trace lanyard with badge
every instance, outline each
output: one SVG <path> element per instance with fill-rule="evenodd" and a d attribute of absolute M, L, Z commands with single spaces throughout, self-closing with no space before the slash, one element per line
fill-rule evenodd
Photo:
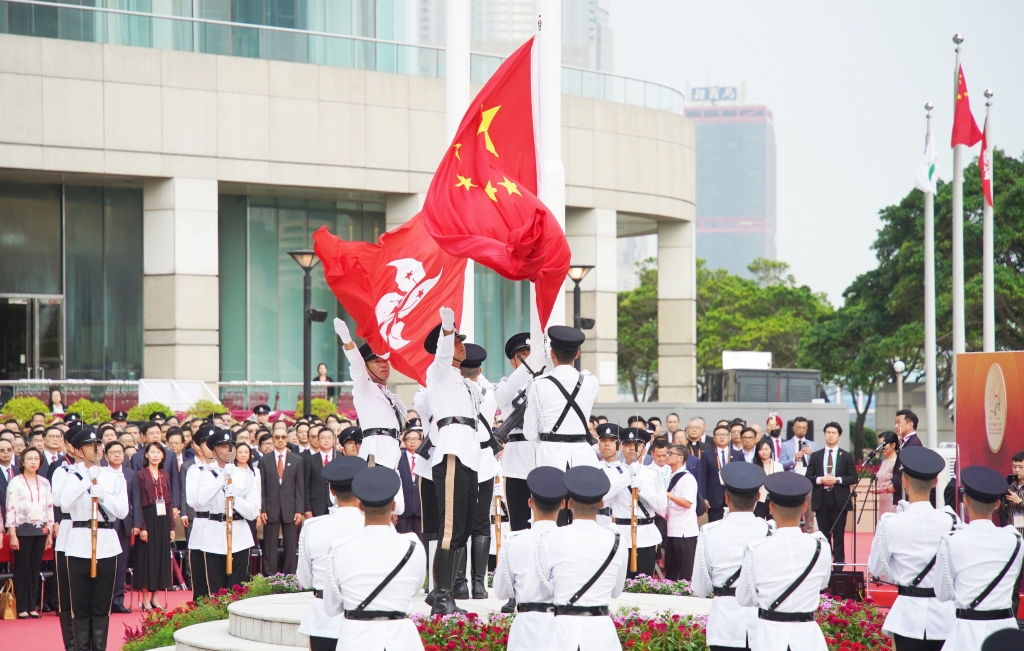
<path fill-rule="evenodd" d="M 29 506 L 29 521 L 33 524 L 39 524 L 43 522 L 43 510 L 41 502 L 41 494 L 39 484 L 38 475 L 35 479 L 36 491 L 36 496 L 33 500 L 31 487 L 25 479 L 25 481 L 29 496 L 30 505 Z"/>
<path fill-rule="evenodd" d="M 154 503 L 156 508 L 156 516 L 167 516 L 166 504 L 164 498 L 162 482 L 162 478 L 158 470 L 155 476 L 151 473 L 155 483 L 157 497 Z"/>

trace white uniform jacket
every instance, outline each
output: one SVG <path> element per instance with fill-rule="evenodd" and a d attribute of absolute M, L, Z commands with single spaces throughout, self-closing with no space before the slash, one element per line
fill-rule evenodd
<path fill-rule="evenodd" d="M 493 582 L 495 596 L 501 599 L 515 598 L 518 603 L 553 603 L 554 596 L 548 576 L 542 575 L 538 561 L 538 553 L 542 538 L 548 533 L 557 529 L 556 522 L 545 520 L 534 523 L 531 529 L 519 531 L 503 541 Z M 554 622 L 554 612 L 525 612 L 517 614 L 512 624 L 508 639 L 508 651 L 557 651 L 550 629 Z"/>
<path fill-rule="evenodd" d="M 488 427 L 493 427 L 494 420 L 497 409 L 497 403 L 494 397 L 494 386 L 480 374 L 478 378 L 477 385 L 481 395 L 480 415 L 486 422 Z M 492 448 L 488 445 L 481 444 L 481 457 L 478 469 L 478 483 L 493 480 L 498 471 L 498 464 Z M 487 428 L 480 422 L 477 430 L 483 434 L 487 434 Z"/>
<path fill-rule="evenodd" d="M 352 390 L 353 404 L 358 415 L 360 427 L 364 430 L 378 428 L 394 430 L 400 435 L 404 426 L 406 410 L 400 398 L 387 388 L 373 381 L 358 348 L 344 351 L 350 366 L 350 373 L 353 384 Z M 360 447 L 359 456 L 366 460 L 370 454 L 374 455 L 376 464 L 393 469 L 397 468 L 401 451 L 398 439 L 385 435 L 365 436 Z"/>
<path fill-rule="evenodd" d="M 641 479 L 636 510 L 637 521 L 652 520 L 647 524 L 637 526 L 637 549 L 655 546 L 662 542 L 662 537 L 653 520 L 656 514 L 664 516 L 667 506 L 667 493 L 656 471 L 647 466 L 639 466 L 633 469 Z M 625 545 L 632 547 L 631 525 L 621 523 L 625 520 L 631 520 L 633 512 L 631 481 L 625 488 L 606 497 L 605 504 L 611 505 L 613 522 L 617 520 L 616 524 Z M 630 470 L 624 470 L 624 475 L 628 475 Z"/>
<path fill-rule="evenodd" d="M 868 571 L 875 576 L 884 576 L 897 585 L 909 586 L 931 562 L 933 567 L 915 586 L 921 589 L 933 589 L 942 572 L 936 560 L 940 538 L 960 524 L 952 509 L 937 510 L 927 501 L 908 504 L 903 512 L 883 514 L 876 528 L 868 561 Z M 943 602 L 934 597 L 898 596 L 886 618 L 883 630 L 887 633 L 920 640 L 942 640 L 947 638 L 955 620 L 955 608 L 951 602 Z"/>
<path fill-rule="evenodd" d="M 206 466 L 203 460 L 197 456 L 194 463 L 187 471 L 185 481 L 185 497 L 187 505 L 196 511 L 205 511 L 199 501 L 199 490 L 200 478 L 205 471 Z M 188 550 L 199 550 L 203 532 L 209 521 L 207 517 L 200 517 L 196 515 L 190 523 L 191 531 L 188 540 Z"/>
<path fill-rule="evenodd" d="M 607 527 L 601 527 L 593 520 L 574 520 L 571 524 L 547 533 L 542 540 L 540 566 L 550 582 L 556 605 L 566 605 L 573 595 L 590 580 L 611 552 L 617 531 Z M 556 648 L 568 651 L 621 651 L 621 646 L 611 617 L 585 617 L 562 615 L 554 617 L 552 640 Z M 576 606 L 605 606 L 622 592 L 628 564 L 628 542 L 620 536 L 618 548 L 611 562 L 594 584 L 575 602 Z"/>
<path fill-rule="evenodd" d="M 738 601 L 741 606 L 768 609 L 806 569 L 814 555 L 816 539 L 821 541 L 821 551 L 813 568 L 797 589 L 774 610 L 778 612 L 800 613 L 817 611 L 820 601 L 820 591 L 827 587 L 831 572 L 831 548 L 820 532 L 805 535 L 797 526 L 777 529 L 772 536 L 748 545 L 744 557 L 743 568 L 736 584 Z M 759 651 L 786 651 L 790 649 L 804 651 L 828 651 L 824 636 L 816 621 L 804 622 L 776 622 L 758 618 L 755 637 L 751 640 L 750 648 Z"/>
<path fill-rule="evenodd" d="M 731 577 L 741 569 L 747 546 L 771 535 L 768 523 L 749 512 L 730 512 L 724 519 L 704 525 L 699 532 L 695 556 L 695 569 L 691 586 L 695 596 L 704 597 L 711 595 L 715 587 L 724 588 Z M 708 645 L 745 648 L 755 638 L 758 620 L 756 607 L 742 607 L 735 596 L 717 596 L 712 599 L 706 631 Z M 728 587 L 735 589 L 738 577 Z"/>
<path fill-rule="evenodd" d="M 61 498 L 64 484 L 69 472 L 77 469 L 84 477 L 85 471 L 83 464 L 79 470 L 78 464 L 71 466 L 66 464 L 57 468 L 52 475 L 51 480 L 51 496 L 52 504 L 57 508 L 61 503 Z M 65 552 L 67 541 L 73 527 L 70 520 L 63 519 L 55 524 L 59 525 L 57 537 L 54 542 L 54 552 Z M 4 518 L 7 514 L 2 514 Z"/>
<path fill-rule="evenodd" d="M 975 520 L 953 532 L 945 534 L 940 539 L 937 565 L 941 573 L 935 585 L 936 597 L 942 601 L 952 601 L 957 609 L 969 609 L 973 602 L 987 587 L 1010 560 L 1021 536 L 1013 526 L 997 528 L 991 520 Z M 944 651 L 977 651 L 988 636 L 997 630 L 1017 627 L 1016 619 L 1012 617 L 985 621 L 956 619 L 943 647 Z M 975 608 L 979 610 L 1010 610 L 1012 594 L 1020 571 L 1024 546 L 1017 553 L 1006 574 L 995 587 Z"/>
<path fill-rule="evenodd" d="M 358 507 L 332 507 L 327 514 L 304 521 L 298 542 L 299 556 L 296 577 L 303 589 L 312 589 L 324 592 L 329 591 L 329 566 L 332 548 L 336 542 L 344 543 L 364 529 L 364 516 Z M 302 635 L 330 638 L 338 638 L 342 620 L 342 615 L 328 616 L 324 610 L 324 599 L 315 597 L 308 604 L 298 630 Z"/>
<path fill-rule="evenodd" d="M 631 484 L 632 474 L 627 466 L 621 461 L 610 463 L 600 460 L 599 467 L 604 471 L 610 482 L 610 489 L 603 499 L 605 506 L 601 509 L 604 513 L 599 512 L 597 516 L 597 523 L 602 526 L 615 527 L 610 504 L 613 495 L 617 495 L 624 490 L 628 490 Z"/>
<path fill-rule="evenodd" d="M 423 428 L 423 441 L 425 442 L 427 438 L 436 443 L 437 437 L 437 432 L 430 409 L 430 391 L 424 387 L 415 393 L 413 408 L 420 415 Z M 412 470 L 412 474 L 432 482 L 432 468 L 436 453 L 436 445 L 430 451 L 427 461 L 417 452 L 418 459 L 415 466 Z M 420 449 L 423 449 L 421 443 Z"/>
<path fill-rule="evenodd" d="M 408 551 L 411 541 L 415 545 L 412 556 L 398 573 L 364 610 L 371 611 L 395 611 L 408 613 L 413 599 L 419 595 L 425 578 L 426 568 L 426 554 L 415 534 L 399 534 L 390 526 L 366 526 L 363 530 L 345 542 L 333 546 L 332 557 L 328 566 L 329 572 L 330 591 L 324 590 L 324 611 L 329 616 L 337 616 L 348 610 L 354 610 L 391 573 Z M 365 621 L 343 618 L 338 636 L 338 651 L 423 651 L 422 641 L 415 625 L 410 619 L 383 621 Z"/>
<path fill-rule="evenodd" d="M 65 513 L 69 513 L 74 522 L 90 522 L 92 515 L 92 498 L 90 494 L 92 483 L 84 464 L 80 464 L 67 474 L 62 487 L 60 508 Z M 122 472 L 103 466 L 97 479 L 97 485 L 101 489 L 99 497 L 99 521 L 112 521 L 127 517 L 129 506 L 126 483 Z M 90 558 L 92 554 L 91 528 L 73 528 L 65 521 L 61 528 L 68 527 L 72 529 L 67 539 L 65 553 L 69 557 Z M 117 532 L 111 528 L 99 528 L 97 535 L 97 560 L 119 555 L 122 551 Z"/>
<path fill-rule="evenodd" d="M 444 428 L 438 426 L 439 421 L 449 417 L 461 417 L 469 419 L 476 425 L 480 406 L 480 393 L 476 383 L 463 378 L 460 371 L 452 365 L 454 350 L 454 334 L 440 337 L 434 360 L 427 369 L 427 384 L 431 415 L 433 419 L 431 437 L 435 445 L 431 458 L 432 465 L 437 465 L 449 454 L 455 455 L 463 465 L 476 472 L 480 462 L 480 443 L 487 440 L 487 434 L 480 425 L 472 427 L 458 423 L 447 424 Z"/>
<path fill-rule="evenodd" d="M 526 479 L 530 471 L 536 467 L 535 448 L 535 442 L 528 440 L 515 441 L 511 440 L 505 444 L 502 454 L 502 468 L 507 478 Z M 533 378 L 527 366 L 521 364 L 511 375 L 501 380 L 494 388 L 495 399 L 504 419 L 508 419 L 514 410 L 512 404 L 520 392 L 527 387 Z M 522 434 L 522 427 L 513 430 L 512 434 Z M 528 364 L 533 368 L 532 361 L 528 360 Z"/>
<path fill-rule="evenodd" d="M 568 394 L 572 394 L 582 374 L 583 381 L 575 400 L 583 415 L 582 422 L 574 409 L 570 408 L 556 433 L 560 435 L 586 435 L 589 431 L 589 419 L 592 407 L 600 387 L 596 378 L 587 371 L 576 371 L 572 365 L 559 365 L 548 374 L 533 381 L 528 390 L 528 404 L 524 420 L 523 433 L 527 440 L 536 442 L 536 466 L 553 466 L 562 470 L 574 466 L 599 466 L 599 461 L 586 439 L 580 442 L 545 442 L 541 440 L 541 434 L 550 434 L 566 405 L 565 397 L 548 377 L 556 379 L 564 388 Z"/>
<path fill-rule="evenodd" d="M 226 498 L 227 478 L 221 466 L 215 462 L 198 475 L 198 501 L 211 516 L 224 516 L 226 508 Z M 255 475 L 249 470 L 236 467 L 232 472 L 231 481 L 236 491 L 233 503 L 233 511 L 246 520 L 254 520 L 260 513 L 260 489 L 255 480 Z M 226 523 L 207 519 L 203 527 L 196 549 L 212 554 L 227 555 Z M 253 539 L 251 530 L 246 522 L 237 518 L 233 523 L 231 554 L 253 547 L 255 543 Z M 196 531 L 191 536 L 196 537 Z"/>

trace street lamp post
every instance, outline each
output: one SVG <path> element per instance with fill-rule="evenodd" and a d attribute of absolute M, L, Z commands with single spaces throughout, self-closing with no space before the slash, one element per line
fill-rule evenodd
<path fill-rule="evenodd" d="M 582 329 L 581 303 L 581 294 L 580 283 L 594 266 L 592 265 L 574 265 L 569 267 L 568 274 L 569 278 L 574 282 L 574 327 L 577 329 Z M 576 370 L 581 370 L 581 360 L 578 356 L 573 364 Z"/>
<path fill-rule="evenodd" d="M 297 250 L 288 252 L 304 271 L 303 291 L 303 415 L 308 418 L 310 414 L 311 404 L 311 324 L 313 320 L 313 315 L 311 287 L 311 270 L 319 263 L 319 259 L 313 250 Z M 318 321 L 325 320 L 321 317 Z"/>
<path fill-rule="evenodd" d="M 893 365 L 893 369 L 896 375 L 897 395 L 897 410 L 899 411 L 903 409 L 903 373 L 905 369 L 905 364 L 900 360 L 896 360 Z"/>

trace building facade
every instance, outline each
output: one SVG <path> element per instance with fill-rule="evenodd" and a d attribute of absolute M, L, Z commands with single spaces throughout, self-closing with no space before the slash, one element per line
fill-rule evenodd
<path fill-rule="evenodd" d="M 685 113 L 695 124 L 697 155 L 696 185 L 697 205 L 697 255 L 711 269 L 724 269 L 732 274 L 749 277 L 748 265 L 756 258 L 776 259 L 776 160 L 775 137 L 771 111 L 763 106 L 726 105 L 687 106 Z"/>
<path fill-rule="evenodd" d="M 217 19 L 179 19 L 61 5 L 54 32 L 43 20 L 24 21 L 20 11 L 40 6 L 11 1 L 0 7 L 0 91 L 0 379 L 50 378 L 302 381 L 302 272 L 286 251 L 312 247 L 311 233 L 323 226 L 345 239 L 371 241 L 417 214 L 444 149 L 444 81 L 428 63 L 441 55 L 437 49 L 328 36 L 324 32 L 225 24 Z M 677 111 L 567 95 L 563 100 L 563 156 L 567 177 L 566 228 L 576 263 L 597 265 L 583 283 L 583 315 L 597 320 L 584 349 L 584 365 L 598 374 L 606 399 L 614 399 L 616 380 L 615 241 L 624 222 L 646 221 L 659 236 L 659 252 L 679 268 L 660 293 L 662 395 L 695 397 L 694 238 L 694 137 L 692 123 Z M 485 373 L 495 381 L 508 371 L 499 352 L 506 336 L 528 328 L 528 286 L 503 279 L 476 265 L 476 336 L 492 353 Z M 333 379 L 346 379 L 347 369 L 329 320 L 313 327 L 313 364 L 325 362 Z M 317 269 L 313 275 L 313 305 L 346 318 Z M 216 28 L 228 30 L 222 40 L 195 38 Z M 295 403 L 295 390 L 281 392 L 281 409 Z M 293 48 L 280 47 L 277 37 L 290 37 Z"/>

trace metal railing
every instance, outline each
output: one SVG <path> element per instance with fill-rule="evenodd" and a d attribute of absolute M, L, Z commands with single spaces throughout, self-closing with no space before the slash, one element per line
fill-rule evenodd
<path fill-rule="evenodd" d="M 44 0 L 0 0 L 0 32 L 32 36 L 292 62 L 437 78 L 445 77 L 445 48 L 436 46 L 417 45 L 382 39 L 342 35 L 321 31 L 252 24 L 221 20 L 60 3 Z M 657 83 L 587 69 L 562 66 L 562 92 L 567 95 L 626 104 L 683 114 L 684 95 L 679 91 Z M 506 57 L 473 52 L 470 62 L 472 82 L 484 84 Z M 4 12 L 8 7 L 17 7 L 18 11 Z"/>

